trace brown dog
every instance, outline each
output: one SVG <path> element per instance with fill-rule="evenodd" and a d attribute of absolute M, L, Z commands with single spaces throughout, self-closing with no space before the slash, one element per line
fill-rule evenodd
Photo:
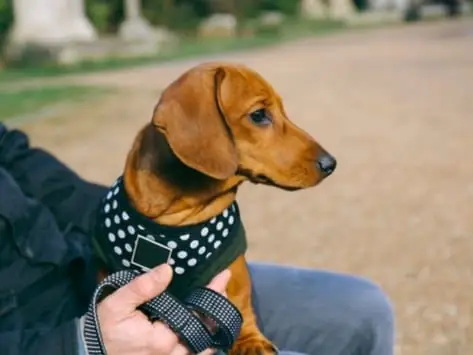
<path fill-rule="evenodd" d="M 193 68 L 181 76 L 164 91 L 154 111 L 151 123 L 146 125 L 138 135 L 128 156 L 123 177 L 127 195 L 137 211 L 162 225 L 185 226 L 208 220 L 221 213 L 234 201 L 238 186 L 245 180 L 274 186 L 288 190 L 295 190 L 314 186 L 334 171 L 337 162 L 318 143 L 288 119 L 280 98 L 273 88 L 257 73 L 243 66 L 231 64 L 207 63 Z M 227 290 L 229 299 L 242 313 L 244 321 L 240 336 L 230 354 L 274 354 L 275 350 L 272 343 L 259 331 L 251 304 L 251 282 L 244 255 L 240 255 L 230 266 L 232 277 Z"/>

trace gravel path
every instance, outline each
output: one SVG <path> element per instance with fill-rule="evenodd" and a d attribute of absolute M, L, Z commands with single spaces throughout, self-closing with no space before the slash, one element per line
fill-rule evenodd
<path fill-rule="evenodd" d="M 392 298 L 397 312 L 398 334 L 398 355 L 473 355 L 473 165 L 469 160 L 473 154 L 473 23 L 470 18 L 459 21 L 421 25 L 308 39 L 280 46 L 231 55 L 230 60 L 245 63 L 259 71 L 281 92 L 292 119 L 312 133 L 338 158 L 339 168 L 333 176 L 316 189 L 293 193 L 263 187 L 245 186 L 239 195 L 250 239 L 250 258 L 349 272 L 371 278 L 380 284 Z M 47 147 L 87 177 L 105 183 L 111 182 L 121 171 L 126 153 L 137 130 L 149 119 L 160 90 L 196 61 L 187 60 L 143 68 L 68 78 L 69 82 L 112 85 L 122 89 L 118 94 L 83 105 L 78 104 L 58 117 L 27 124 L 26 128 L 34 143 Z"/>

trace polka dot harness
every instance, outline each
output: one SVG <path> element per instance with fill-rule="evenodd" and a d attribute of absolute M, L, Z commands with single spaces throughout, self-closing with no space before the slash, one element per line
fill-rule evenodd
<path fill-rule="evenodd" d="M 202 267 L 213 262 L 220 252 L 231 245 L 237 233 L 240 223 L 239 210 L 236 202 L 233 203 L 220 214 L 207 221 L 198 224 L 181 227 L 169 226 L 163 226 L 142 215 L 130 203 L 125 192 L 122 176 L 115 182 L 103 200 L 99 217 L 99 232 L 102 252 L 106 255 L 107 263 L 115 270 L 131 268 L 140 271 L 146 271 L 157 265 L 165 262 L 172 266 L 174 273 L 174 278 L 181 279 L 192 278 L 197 273 L 202 271 Z"/>
<path fill-rule="evenodd" d="M 167 263 L 173 267 L 174 275 L 171 284 L 166 291 L 140 307 L 150 320 L 164 322 L 182 339 L 184 344 L 194 353 L 199 353 L 210 347 L 223 350 L 229 348 L 238 337 L 243 320 L 239 310 L 224 297 L 205 286 L 216 273 L 227 267 L 246 250 L 246 237 L 241 223 L 237 203 L 233 203 L 220 214 L 205 222 L 183 227 L 163 226 L 142 215 L 130 204 L 124 186 L 122 176 L 115 181 L 102 201 L 98 214 L 97 227 L 94 243 L 95 250 L 106 264 L 110 275 L 97 288 L 85 318 L 84 337 L 89 354 L 105 354 L 97 313 L 97 305 L 106 289 L 115 289 L 123 286 L 141 273 L 147 271 L 157 265 Z M 204 315 L 217 323 L 217 332 L 211 333 L 196 314 Z"/>

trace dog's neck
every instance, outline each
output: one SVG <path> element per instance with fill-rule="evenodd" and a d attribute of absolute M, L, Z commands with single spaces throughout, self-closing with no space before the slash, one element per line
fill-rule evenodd
<path fill-rule="evenodd" d="M 172 152 L 163 134 L 148 124 L 139 134 L 128 156 L 124 174 L 125 187 L 132 204 L 139 212 L 160 224 L 178 226 L 199 223 L 209 219 L 220 213 L 234 201 L 238 186 L 245 178 L 236 176 L 224 181 L 218 181 L 207 176 L 184 165 Z"/>

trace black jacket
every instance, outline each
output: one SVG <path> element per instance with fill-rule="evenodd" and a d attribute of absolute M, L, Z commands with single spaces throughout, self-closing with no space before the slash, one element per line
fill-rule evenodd
<path fill-rule="evenodd" d="M 30 148 L 26 134 L 16 130 L 9 130 L 0 123 L 0 351 L 2 355 L 19 354 L 23 355 L 36 354 L 77 354 L 77 331 L 74 319 L 84 314 L 91 295 L 96 285 L 90 239 L 96 209 L 107 188 L 83 180 L 54 157 L 41 149 Z"/>

